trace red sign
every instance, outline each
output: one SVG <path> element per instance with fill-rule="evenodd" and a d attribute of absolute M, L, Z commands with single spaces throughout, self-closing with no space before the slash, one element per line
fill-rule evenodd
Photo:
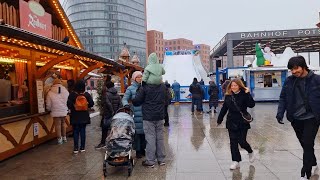
<path fill-rule="evenodd" d="M 49 38 L 52 38 L 52 22 L 51 15 L 45 12 L 44 8 L 37 2 L 32 0 L 28 2 L 28 3 L 23 0 L 19 0 L 20 12 L 20 28 L 24 29 L 31 32 L 35 33 L 39 35 L 45 36 Z"/>

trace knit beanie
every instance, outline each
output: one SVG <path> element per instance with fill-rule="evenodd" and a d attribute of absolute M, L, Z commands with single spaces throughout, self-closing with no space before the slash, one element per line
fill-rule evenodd
<path fill-rule="evenodd" d="M 135 82 L 135 80 L 139 75 L 142 76 L 142 73 L 139 71 L 135 71 L 132 75 L 132 80 L 134 80 Z"/>

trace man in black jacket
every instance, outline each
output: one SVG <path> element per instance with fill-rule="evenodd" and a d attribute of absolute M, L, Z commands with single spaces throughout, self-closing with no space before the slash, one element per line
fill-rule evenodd
<path fill-rule="evenodd" d="M 313 167 L 317 170 L 317 161 L 314 152 L 314 141 L 319 128 L 320 120 L 320 76 L 315 74 L 309 70 L 304 58 L 301 56 L 297 56 L 290 58 L 287 68 L 291 70 L 292 75 L 287 78 L 283 86 L 280 96 L 278 110 L 276 118 L 277 118 L 278 123 L 283 124 L 283 119 L 285 111 L 286 111 L 287 118 L 290 122 L 295 131 L 297 137 L 303 149 L 303 166 L 301 170 L 301 179 L 305 178 L 310 179 Z"/>
<path fill-rule="evenodd" d="M 143 127 L 147 144 L 146 147 L 146 160 L 142 162 L 142 165 L 148 167 L 154 167 L 157 159 L 159 165 L 161 166 L 165 165 L 165 156 L 164 133 L 163 135 L 164 127 L 164 121 L 165 103 L 167 102 L 166 97 L 166 88 L 164 84 L 156 85 L 150 85 L 146 84 L 138 89 L 135 97 L 132 101 L 133 105 L 138 106 L 142 105 L 143 123 Z"/>
<path fill-rule="evenodd" d="M 193 116 L 194 112 L 194 105 L 196 105 L 196 109 L 201 115 L 202 113 L 202 104 L 203 94 L 204 94 L 200 84 L 198 83 L 197 78 L 194 78 L 192 83 L 189 88 L 189 91 L 192 95 L 192 107 L 191 109 L 192 113 Z"/>

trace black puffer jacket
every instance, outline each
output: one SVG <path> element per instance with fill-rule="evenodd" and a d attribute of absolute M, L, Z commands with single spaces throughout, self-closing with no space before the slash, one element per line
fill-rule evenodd
<path fill-rule="evenodd" d="M 104 109 L 104 118 L 110 119 L 109 118 L 113 117 L 113 116 L 120 107 L 121 109 L 122 105 L 121 98 L 117 91 L 114 87 L 113 87 L 106 90 L 106 95 Z"/>
<path fill-rule="evenodd" d="M 76 99 L 78 95 L 76 92 L 71 92 L 69 95 L 67 103 L 68 108 L 71 110 L 70 119 L 70 123 L 73 125 L 86 124 L 90 124 L 90 120 L 89 111 L 75 111 L 75 107 L 74 106 Z M 88 102 L 88 108 L 89 108 L 93 107 L 94 103 L 92 98 L 90 94 L 86 92 L 85 91 L 84 95 L 86 98 Z"/>
<path fill-rule="evenodd" d="M 142 105 L 142 108 L 143 120 L 150 121 L 157 121 L 164 120 L 164 113 L 165 103 L 168 102 L 167 97 L 167 92 L 166 88 L 164 84 L 156 85 L 150 85 L 146 84 L 145 86 L 138 88 L 137 93 L 134 99 L 132 99 L 132 102 L 134 106 L 138 106 Z"/>
<path fill-rule="evenodd" d="M 219 100 L 218 96 L 219 92 L 218 88 L 215 83 L 212 83 L 209 87 L 209 88 L 208 92 L 210 96 L 209 100 L 209 104 L 212 106 L 217 107 L 219 102 Z"/>
<path fill-rule="evenodd" d="M 250 124 L 246 122 L 245 121 L 240 113 L 237 109 L 232 100 L 232 96 L 231 95 L 227 95 L 226 94 L 224 103 L 219 115 L 217 123 L 221 124 L 226 113 L 228 112 L 226 124 L 226 128 L 230 130 L 246 129 L 250 129 Z M 252 108 L 255 106 L 255 102 L 252 97 L 250 93 L 246 93 L 242 90 L 237 94 L 233 94 L 236 102 L 238 106 L 241 110 L 243 112 L 247 112 L 247 107 Z"/>
<path fill-rule="evenodd" d="M 195 99 L 201 99 L 203 98 L 203 94 L 204 94 L 200 84 L 198 82 L 194 82 L 190 85 L 189 90 L 192 95 L 192 98 Z"/>

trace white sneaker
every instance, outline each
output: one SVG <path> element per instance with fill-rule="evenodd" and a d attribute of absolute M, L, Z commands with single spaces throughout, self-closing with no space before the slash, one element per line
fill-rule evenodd
<path fill-rule="evenodd" d="M 307 178 L 303 177 L 301 177 L 300 180 L 309 180 Z"/>
<path fill-rule="evenodd" d="M 240 168 L 239 162 L 233 161 L 230 167 L 230 170 L 234 170 L 238 168 Z"/>
<path fill-rule="evenodd" d="M 57 140 L 59 145 L 63 144 L 63 142 L 62 138 L 58 138 Z"/>
<path fill-rule="evenodd" d="M 62 137 L 63 142 L 66 143 L 67 141 L 67 139 L 65 135 L 64 137 Z"/>
<path fill-rule="evenodd" d="M 251 153 L 249 153 L 249 162 L 252 163 L 255 161 L 255 157 L 253 152 Z"/>

